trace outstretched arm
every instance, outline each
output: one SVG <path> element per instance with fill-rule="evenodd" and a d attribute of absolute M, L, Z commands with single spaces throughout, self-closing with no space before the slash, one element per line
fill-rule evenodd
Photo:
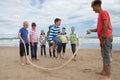
<path fill-rule="evenodd" d="M 87 29 L 87 34 L 91 34 L 91 32 L 97 32 L 97 29 L 89 29 L 88 31 Z"/>

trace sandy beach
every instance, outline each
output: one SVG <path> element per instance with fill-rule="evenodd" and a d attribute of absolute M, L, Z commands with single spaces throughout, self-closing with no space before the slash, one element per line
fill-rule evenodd
<path fill-rule="evenodd" d="M 100 50 L 94 49 L 79 49 L 77 56 L 77 60 L 76 62 L 72 61 L 67 65 L 63 68 L 59 70 L 51 71 L 37 70 L 39 69 L 32 67 L 34 66 L 28 65 L 21 66 L 19 60 L 19 48 L 17 47 L 0 47 L 0 80 L 99 80 L 103 77 L 99 75 L 94 74 L 96 73 L 94 72 L 99 72 L 102 68 L 102 61 L 101 57 Z M 48 67 L 54 67 L 58 66 L 62 64 L 69 59 L 72 55 L 71 50 L 69 49 L 67 49 L 66 54 L 66 58 L 65 59 L 61 59 L 51 58 L 49 56 L 45 57 L 40 57 L 40 52 L 38 49 L 38 56 L 40 59 L 40 60 L 36 62 L 32 62 L 39 66 Z M 120 72 L 120 49 L 119 51 L 115 50 L 117 51 L 113 51 L 113 56 L 112 73 L 112 80 L 120 80 L 120 76 L 119 78 Z"/>

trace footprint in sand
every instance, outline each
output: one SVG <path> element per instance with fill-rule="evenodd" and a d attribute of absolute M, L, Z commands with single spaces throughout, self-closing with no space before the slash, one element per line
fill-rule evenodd
<path fill-rule="evenodd" d="M 81 70 L 85 73 L 91 72 L 93 70 L 91 69 L 83 69 Z"/>

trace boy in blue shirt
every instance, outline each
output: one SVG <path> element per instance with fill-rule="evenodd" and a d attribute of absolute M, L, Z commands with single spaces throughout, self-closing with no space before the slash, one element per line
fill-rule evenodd
<path fill-rule="evenodd" d="M 57 18 L 54 20 L 54 23 L 56 24 L 52 25 L 52 26 L 50 30 L 49 37 L 49 41 L 51 45 L 50 46 L 52 54 L 55 49 L 57 45 L 57 54 L 58 52 L 57 57 L 61 55 L 60 52 L 61 54 L 61 47 L 62 41 L 61 40 L 58 36 L 59 33 L 60 35 L 60 28 L 59 27 L 61 23 L 61 19 Z"/>
<path fill-rule="evenodd" d="M 27 60 L 25 52 L 24 44 L 24 42 L 27 50 L 27 55 L 29 55 L 29 47 L 28 34 L 28 29 L 27 31 L 28 26 L 28 22 L 26 21 L 23 22 L 23 27 L 19 30 L 18 37 L 20 40 L 20 46 L 19 44 L 20 50 L 20 57 L 21 65 L 28 64 L 29 64 Z M 24 63 L 23 58 L 25 55 L 25 61 Z"/>

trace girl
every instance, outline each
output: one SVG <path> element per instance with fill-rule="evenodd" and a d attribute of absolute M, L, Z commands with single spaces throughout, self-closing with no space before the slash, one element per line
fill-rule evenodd
<path fill-rule="evenodd" d="M 66 47 L 67 42 L 68 44 L 68 38 L 66 34 L 66 28 L 64 26 L 62 29 L 62 33 L 60 34 L 60 38 L 62 41 L 62 45 L 61 49 L 63 52 L 63 58 L 65 58 L 64 54 L 65 56 Z"/>
<path fill-rule="evenodd" d="M 46 37 L 43 29 L 42 31 L 41 29 L 40 40 L 41 46 L 40 44 L 41 48 L 41 56 L 43 56 L 43 49 L 44 51 L 44 56 L 46 56 Z"/>
<path fill-rule="evenodd" d="M 31 56 L 32 60 L 38 60 L 37 57 L 37 48 L 38 40 L 36 28 L 36 23 L 32 23 L 31 27 L 32 25 L 32 30 L 30 32 L 30 42 L 31 52 Z"/>

